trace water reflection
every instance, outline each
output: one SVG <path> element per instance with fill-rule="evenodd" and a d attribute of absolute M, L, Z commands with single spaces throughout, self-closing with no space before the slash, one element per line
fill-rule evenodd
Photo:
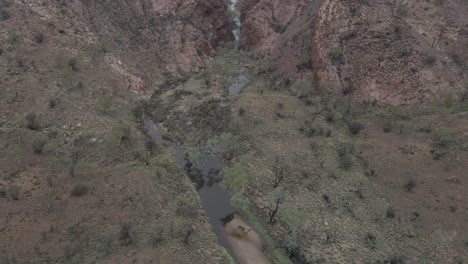
<path fill-rule="evenodd" d="M 148 134 L 157 142 L 164 142 L 169 144 L 172 151 L 175 153 L 179 166 L 185 170 L 197 189 L 202 205 L 214 232 L 217 237 L 220 244 L 235 258 L 235 256 L 226 237 L 224 229 L 225 220 L 237 211 L 230 203 L 231 197 L 226 189 L 218 184 L 222 181 L 220 162 L 218 158 L 212 153 L 204 153 L 202 160 L 198 166 L 194 165 L 186 156 L 182 146 L 163 137 L 157 129 L 154 123 L 149 117 L 145 117 L 144 122 L 145 128 Z"/>

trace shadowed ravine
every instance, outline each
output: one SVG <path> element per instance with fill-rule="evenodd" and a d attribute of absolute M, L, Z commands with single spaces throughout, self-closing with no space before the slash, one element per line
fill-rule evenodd
<path fill-rule="evenodd" d="M 182 146 L 163 138 L 157 129 L 154 123 L 149 117 L 144 117 L 145 129 L 150 136 L 157 142 L 164 142 L 169 144 L 177 159 L 179 167 L 184 169 L 196 186 L 203 208 L 214 233 L 217 237 L 219 244 L 224 247 L 236 262 L 244 264 L 252 263 L 269 263 L 262 251 L 262 243 L 257 233 L 250 227 L 235 215 L 236 209 L 231 205 L 229 192 L 219 184 L 221 178 L 219 174 L 221 167 L 218 159 L 213 153 L 204 153 L 198 168 L 193 168 L 192 164 L 186 157 Z M 242 230 L 250 230 L 246 235 Z"/>
<path fill-rule="evenodd" d="M 222 187 L 218 184 L 220 165 L 218 159 L 213 154 L 205 153 L 198 168 L 192 168 L 192 166 L 185 156 L 183 147 L 171 141 L 164 139 L 157 129 L 153 121 L 149 117 L 144 117 L 145 127 L 148 134 L 157 142 L 165 142 L 169 144 L 171 149 L 177 157 L 178 165 L 187 172 L 196 186 L 202 205 L 214 232 L 216 235 L 220 244 L 233 256 L 234 255 L 224 233 L 223 219 L 233 214 L 236 210 L 230 203 L 230 196 L 227 190 Z"/>
<path fill-rule="evenodd" d="M 237 263 L 248 264 L 250 263 L 255 264 L 270 263 L 263 253 L 263 246 L 259 235 L 249 226 L 235 215 L 236 210 L 231 204 L 231 197 L 228 191 L 218 183 L 223 179 L 220 174 L 221 166 L 219 159 L 215 154 L 207 152 L 203 152 L 201 161 L 197 167 L 188 159 L 184 152 L 183 147 L 174 142 L 164 138 L 159 132 L 155 124 L 149 117 L 145 116 L 144 121 L 146 132 L 157 142 L 164 142 L 169 144 L 177 159 L 180 168 L 184 169 L 195 185 L 201 201 L 204 210 L 212 229 L 216 236 L 220 245 L 224 247 Z M 229 87 L 229 93 L 233 95 L 238 95 L 249 80 L 243 71 L 240 74 Z M 236 7 L 237 1 L 233 0 L 229 8 L 231 13 L 235 14 L 234 20 L 237 26 L 233 31 L 235 38 L 235 49 L 239 48 L 240 36 L 240 19 Z M 231 63 L 240 63 L 239 59 Z"/>

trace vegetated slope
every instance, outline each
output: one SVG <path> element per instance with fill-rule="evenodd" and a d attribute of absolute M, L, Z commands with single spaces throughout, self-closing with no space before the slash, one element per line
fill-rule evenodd
<path fill-rule="evenodd" d="M 412 105 L 424 102 L 438 102 L 449 97 L 465 101 L 468 80 L 466 63 L 468 42 L 467 25 L 468 4 L 463 0 L 405 1 L 351 1 L 337 0 L 315 1 L 278 1 L 246 0 L 241 2 L 244 37 L 244 48 L 253 51 L 257 57 L 271 56 L 276 63 L 277 70 L 295 78 L 308 78 L 307 70 L 312 70 L 316 79 L 331 92 L 346 95 L 358 101 L 388 105 Z"/>
<path fill-rule="evenodd" d="M 212 54 L 217 43 L 232 38 L 225 26 L 229 24 L 223 1 L 171 1 L 166 3 L 154 1 L 1 1 L 0 6 L 0 222 L 0 262 L 5 263 L 198 263 L 230 263 L 224 249 L 219 247 L 206 219 L 201 213 L 198 197 L 193 186 L 188 179 L 179 175 L 176 162 L 166 146 L 152 144 L 135 126 L 132 108 L 138 94 L 148 94 L 159 84 L 171 79 L 171 75 L 182 75 L 184 71 L 195 70 Z M 186 10 L 193 8 L 193 13 L 185 15 Z"/>
<path fill-rule="evenodd" d="M 466 194 L 466 177 L 468 141 L 466 117 L 467 104 L 466 25 L 468 3 L 463 1 L 281 1 L 243 0 L 242 5 L 243 48 L 258 59 L 259 70 L 253 73 L 250 85 L 234 106 L 239 114 L 234 121 L 254 156 L 252 163 L 256 171 L 256 179 L 249 187 L 249 198 L 266 221 L 274 205 L 271 200 L 279 167 L 287 172 L 280 185 L 289 192 L 277 216 L 278 221 L 271 224 L 269 231 L 279 240 L 283 239 L 294 263 L 463 263 L 467 257 Z M 303 222 L 299 229 L 297 218 Z"/>

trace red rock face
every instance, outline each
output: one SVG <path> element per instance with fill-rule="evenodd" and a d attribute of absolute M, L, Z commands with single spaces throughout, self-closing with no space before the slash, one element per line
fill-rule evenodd
<path fill-rule="evenodd" d="M 439 6 L 431 1 L 415 1 L 379 0 L 368 2 L 353 0 L 290 1 L 244 0 L 242 7 L 242 29 L 244 48 L 253 51 L 255 57 L 263 57 L 269 54 L 276 62 L 276 67 L 285 77 L 293 80 L 298 78 L 315 79 L 327 85 L 329 92 L 337 95 L 350 97 L 357 101 L 370 102 L 386 105 L 409 105 L 423 103 L 438 103 L 448 96 L 462 98 L 468 82 L 467 59 L 468 36 L 466 26 L 468 22 L 468 5 L 459 0 L 447 1 Z"/>
<path fill-rule="evenodd" d="M 162 14 L 187 15 L 194 16 L 209 24 L 211 28 L 211 32 L 205 32 L 216 36 L 212 39 L 215 45 L 216 44 L 222 41 L 229 41 L 233 40 L 233 35 L 230 29 L 230 24 L 226 6 L 223 0 L 208 0 L 204 1 L 200 0 L 190 0 L 186 1 L 180 0 L 176 1 L 172 0 L 151 0 L 152 8 L 155 14 Z"/>
<path fill-rule="evenodd" d="M 163 72 L 174 73 L 196 71 L 203 67 L 205 60 L 214 54 L 215 49 L 219 42 L 233 40 L 234 37 L 230 29 L 230 22 L 225 2 L 221 0 L 148 0 L 136 1 L 114 0 L 90 1 L 81 0 L 70 2 L 69 7 L 75 17 L 73 19 L 77 21 L 81 21 L 98 40 L 120 63 L 117 72 L 122 74 L 124 86 L 128 86 L 128 76 L 132 76 L 130 84 L 128 89 L 138 91 L 139 95 L 150 80 L 160 79 Z M 115 69 L 114 65 L 110 66 Z"/>

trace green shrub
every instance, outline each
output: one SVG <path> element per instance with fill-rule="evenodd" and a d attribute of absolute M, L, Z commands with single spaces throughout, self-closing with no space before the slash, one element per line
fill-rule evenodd
<path fill-rule="evenodd" d="M 34 151 L 36 154 L 40 154 L 43 153 L 44 149 L 44 147 L 46 144 L 47 143 L 45 139 L 43 138 L 37 138 L 33 140 L 32 147 Z"/>
<path fill-rule="evenodd" d="M 79 183 L 77 184 L 75 184 L 71 191 L 71 195 L 74 197 L 80 197 L 86 195 L 88 192 L 88 187 L 86 185 Z"/>
<path fill-rule="evenodd" d="M 397 4 L 396 11 L 396 16 L 399 17 L 407 16 L 409 11 L 408 8 L 408 4 L 403 1 L 401 1 Z"/>
<path fill-rule="evenodd" d="M 293 82 L 295 83 L 290 86 L 290 91 L 295 95 L 300 98 L 301 98 L 305 97 L 309 95 L 313 92 L 314 86 L 312 82 L 313 81 L 303 79 Z"/>
<path fill-rule="evenodd" d="M 333 112 L 330 112 L 326 113 L 326 114 L 325 118 L 328 123 L 333 123 L 335 120 L 335 114 Z"/>
<path fill-rule="evenodd" d="M 14 200 L 19 200 L 19 194 L 20 188 L 18 186 L 14 185 L 10 185 L 10 187 L 9 185 L 6 191 L 9 196 Z"/>
<path fill-rule="evenodd" d="M 12 45 L 17 44 L 20 40 L 21 39 L 19 35 L 15 32 L 10 32 L 8 33 L 7 42 Z"/>
<path fill-rule="evenodd" d="M 4 21 L 10 18 L 10 15 L 8 11 L 3 9 L 1 10 L 0 11 L 0 21 Z"/>
<path fill-rule="evenodd" d="M 122 142 L 130 140 L 131 132 L 131 130 L 129 126 L 125 124 L 121 123 L 119 123 L 113 127 L 111 133 L 111 141 L 113 145 L 117 146 L 121 146 L 122 144 Z"/>
<path fill-rule="evenodd" d="M 454 93 L 448 92 L 443 96 L 443 103 L 446 108 L 452 108 L 457 105 L 458 101 L 458 100 L 457 96 Z"/>
<path fill-rule="evenodd" d="M 34 41 L 37 43 L 43 43 L 45 38 L 45 37 L 44 33 L 40 32 L 38 32 L 34 34 Z"/>
<path fill-rule="evenodd" d="M 56 152 L 59 146 L 57 142 L 55 141 L 49 141 L 51 142 L 47 142 L 43 147 L 42 153 L 43 152 L 45 154 L 51 154 L 55 152 Z"/>
<path fill-rule="evenodd" d="M 383 125 L 383 131 L 384 133 L 388 133 L 392 131 L 394 126 L 394 123 L 391 121 L 386 121 Z"/>
<path fill-rule="evenodd" d="M 280 33 L 280 34 L 285 32 L 287 29 L 287 25 L 274 24 L 273 27 L 273 28 L 276 33 Z"/>
<path fill-rule="evenodd" d="M 52 109 L 56 107 L 57 103 L 57 99 L 53 98 L 51 100 L 50 98 L 48 102 L 49 108 L 50 108 Z"/>
<path fill-rule="evenodd" d="M 121 243 L 122 246 L 128 246 L 134 243 L 135 241 L 135 232 L 134 228 L 132 224 L 128 222 L 126 222 L 122 224 L 120 228 L 119 239 Z"/>
<path fill-rule="evenodd" d="M 339 47 L 334 48 L 331 52 L 329 53 L 330 57 L 333 61 L 341 61 L 342 59 L 343 54 L 343 50 Z"/>
<path fill-rule="evenodd" d="M 163 242 L 164 242 L 165 237 L 164 236 L 164 230 L 162 228 L 158 228 L 157 230 L 152 233 L 150 237 L 149 242 L 152 246 L 157 246 Z"/>
<path fill-rule="evenodd" d="M 78 70 L 77 65 L 77 59 L 75 58 L 70 58 L 67 63 L 68 67 L 74 71 L 77 71 Z"/>
<path fill-rule="evenodd" d="M 337 150 L 339 159 L 340 166 L 341 168 L 346 170 L 350 169 L 353 165 L 353 161 L 352 157 L 354 152 L 354 146 L 349 143 L 342 143 L 338 146 Z"/>
<path fill-rule="evenodd" d="M 47 136 L 51 139 L 56 139 L 59 133 L 59 130 L 57 128 L 53 127 L 49 128 L 47 132 Z"/>
<path fill-rule="evenodd" d="M 396 212 L 396 211 L 393 207 L 389 206 L 386 211 L 386 214 L 387 218 L 393 218 L 391 219 L 395 218 Z"/>
<path fill-rule="evenodd" d="M 356 121 L 352 121 L 348 123 L 348 128 L 352 135 L 358 135 L 364 127 L 365 126 L 361 123 Z"/>
<path fill-rule="evenodd" d="M 113 104 L 111 96 L 103 96 L 99 101 L 100 110 L 105 114 L 108 114 L 108 116 L 111 112 L 112 104 Z"/>
<path fill-rule="evenodd" d="M 428 55 L 424 57 L 424 61 L 423 61 L 425 65 L 431 66 L 434 65 L 437 60 L 435 56 L 431 55 Z"/>
<path fill-rule="evenodd" d="M 438 128 L 433 134 L 433 140 L 435 144 L 441 147 L 447 147 L 452 143 L 455 141 L 455 132 L 453 129 L 447 128 Z"/>
<path fill-rule="evenodd" d="M 409 179 L 405 182 L 403 186 L 404 190 L 408 192 L 412 192 L 416 186 L 417 184 L 416 180 L 411 178 Z"/>
<path fill-rule="evenodd" d="M 28 113 L 25 118 L 26 120 L 26 127 L 31 130 L 38 130 L 40 126 L 39 127 L 39 122 L 37 120 L 37 115 L 35 113 L 31 112 L 32 113 Z"/>

